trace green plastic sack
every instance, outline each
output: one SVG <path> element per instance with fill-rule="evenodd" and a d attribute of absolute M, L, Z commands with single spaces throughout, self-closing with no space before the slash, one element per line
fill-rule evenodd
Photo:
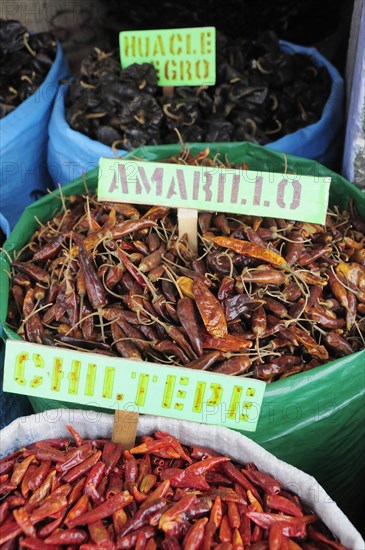
<path fill-rule="evenodd" d="M 365 454 L 364 403 L 365 378 L 364 380 L 365 350 L 355 354 L 267 385 L 263 406 L 256 433 L 244 433 L 281 459 L 287 461 L 317 478 L 331 496 L 347 514 L 351 515 L 354 501 L 360 498 L 362 467 L 363 458 Z M 353 198 L 361 217 L 365 220 L 365 197 L 361 192 L 342 177 L 314 161 L 272 151 L 253 144 L 246 143 L 216 144 L 191 145 L 191 153 L 195 154 L 206 146 L 210 147 L 213 156 L 218 152 L 232 163 L 245 161 L 250 169 L 283 173 L 287 171 L 316 176 L 331 176 L 330 203 L 345 208 L 349 199 Z M 44 223 L 62 206 L 58 198 L 47 196 L 28 207 L 3 247 L 9 254 L 25 245 L 38 225 L 35 216 Z M 5 325 L 9 284 L 6 273 L 9 269 L 8 257 L 4 254 L 0 258 L 0 322 L 3 326 L 4 337 L 19 338 Z M 179 145 L 142 147 L 124 158 L 139 158 L 151 161 L 164 159 L 180 153 Z M 67 403 L 41 398 L 30 398 L 36 413 L 52 408 L 69 407 Z M 85 191 L 84 181 L 80 178 L 62 188 L 62 192 L 67 195 Z M 89 190 L 95 190 L 97 182 L 97 169 L 86 174 L 86 184 Z"/>

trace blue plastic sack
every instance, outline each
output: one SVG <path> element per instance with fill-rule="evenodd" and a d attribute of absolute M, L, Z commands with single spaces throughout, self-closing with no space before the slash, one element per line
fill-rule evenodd
<path fill-rule="evenodd" d="M 45 79 L 37 91 L 6 116 L 0 120 L 0 153 L 1 157 L 0 166 L 0 209 L 9 222 L 11 228 L 13 228 L 26 206 L 43 195 L 52 184 L 47 169 L 47 148 L 48 134 L 47 130 L 52 109 L 52 105 L 58 89 L 60 79 L 65 77 L 68 73 L 67 64 L 60 45 L 58 43 L 56 57 L 52 66 Z"/>
<path fill-rule="evenodd" d="M 332 81 L 332 85 L 330 95 L 324 107 L 321 117 L 319 121 L 295 132 L 287 135 L 265 146 L 272 149 L 318 161 L 328 167 L 333 168 L 339 151 L 340 139 L 340 132 L 343 122 L 344 82 L 342 78 L 333 65 L 314 48 L 310 48 L 296 45 L 285 41 L 280 41 L 282 49 L 285 53 L 296 53 L 310 56 L 315 66 L 320 67 L 324 65 L 327 69 Z"/>
<path fill-rule="evenodd" d="M 72 129 L 66 120 L 65 111 L 65 100 L 68 89 L 68 85 L 62 85 L 59 89 L 56 100 L 53 107 L 49 128 L 48 157 L 47 156 L 48 169 L 54 183 L 62 185 L 79 177 L 97 166 L 100 157 L 111 157 L 115 154 L 111 147 L 103 144 L 83 134 Z M 118 156 L 125 154 L 125 150 L 118 150 Z"/>
<path fill-rule="evenodd" d="M 9 237 L 10 231 L 10 225 L 8 221 L 4 215 L 0 212 L 0 228 L 3 232 L 7 239 L 8 235 Z"/>
<path fill-rule="evenodd" d="M 272 149 L 316 160 L 329 167 L 333 167 L 338 153 L 340 140 L 340 130 L 342 125 L 343 113 L 344 82 L 336 69 L 314 48 L 307 48 L 284 41 L 280 41 L 282 50 L 287 53 L 297 53 L 310 56 L 314 64 L 319 67 L 324 65 L 327 69 L 332 80 L 332 85 L 330 95 L 325 105 L 321 118 L 318 122 L 270 143 L 266 146 Z M 72 129 L 67 122 L 65 114 L 65 99 L 69 86 L 62 86 L 55 102 L 49 127 L 48 160 L 48 168 L 54 183 L 64 184 L 77 178 L 84 172 L 96 167 L 100 157 L 105 156 L 109 157 L 115 155 L 111 148 Z M 125 154 L 126 150 L 119 150 L 119 155 Z"/>

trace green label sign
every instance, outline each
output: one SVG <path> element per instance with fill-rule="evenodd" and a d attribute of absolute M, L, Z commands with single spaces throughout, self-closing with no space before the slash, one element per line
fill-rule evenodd
<path fill-rule="evenodd" d="M 176 86 L 189 85 L 193 86 L 206 85 L 210 86 L 215 84 L 216 78 L 216 50 L 215 27 L 201 27 L 199 28 L 190 28 L 138 31 L 122 31 L 119 36 L 121 64 L 123 68 L 135 63 L 152 63 L 157 72 L 159 86 Z"/>
<path fill-rule="evenodd" d="M 243 377 L 233 377 L 179 367 L 170 367 L 162 365 L 64 349 L 7 339 L 4 369 L 4 391 L 92 406 L 151 414 L 224 426 L 240 430 L 255 431 L 259 416 L 266 384 L 265 382 Z"/>
<path fill-rule="evenodd" d="M 147 204 L 158 204 L 166 206 L 275 217 L 324 224 L 326 216 L 331 178 L 261 172 L 213 167 L 179 165 L 175 164 L 106 158 L 100 158 L 99 165 L 98 200 Z"/>

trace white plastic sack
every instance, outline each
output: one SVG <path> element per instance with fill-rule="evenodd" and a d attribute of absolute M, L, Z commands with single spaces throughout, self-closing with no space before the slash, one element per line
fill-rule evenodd
<path fill-rule="evenodd" d="M 138 435 L 150 434 L 157 430 L 167 431 L 176 437 L 185 445 L 197 444 L 209 447 L 240 462 L 253 462 L 261 470 L 272 475 L 286 488 L 296 493 L 324 522 L 345 546 L 354 550 L 365 550 L 365 542 L 359 533 L 315 479 L 294 467 L 280 460 L 246 437 L 227 428 L 211 426 L 196 423 L 146 415 L 139 418 Z M 111 437 L 114 419 L 113 415 L 93 411 L 62 409 L 53 409 L 39 414 L 18 418 L 0 432 L 0 455 L 7 455 L 24 446 L 41 439 L 63 437 L 70 435 L 65 426 L 70 423 L 84 438 Z"/>

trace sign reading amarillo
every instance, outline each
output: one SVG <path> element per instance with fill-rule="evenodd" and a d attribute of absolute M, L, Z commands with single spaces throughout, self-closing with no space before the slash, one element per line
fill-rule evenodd
<path fill-rule="evenodd" d="M 4 391 L 38 397 L 43 397 L 86 405 L 139 412 L 213 424 L 219 424 L 244 431 L 255 431 L 259 416 L 266 384 L 265 382 L 243 377 L 233 377 L 179 367 L 170 367 L 146 362 L 129 360 L 29 343 L 23 341 L 7 340 L 4 370 Z"/>
<path fill-rule="evenodd" d="M 121 202 L 133 202 L 143 204 L 157 204 L 173 207 L 284 218 L 314 223 L 324 224 L 327 210 L 330 182 L 331 178 L 266 172 L 258 172 L 240 169 L 198 166 L 188 166 L 158 162 L 143 162 L 131 160 L 100 158 L 99 165 L 98 200 Z"/>

